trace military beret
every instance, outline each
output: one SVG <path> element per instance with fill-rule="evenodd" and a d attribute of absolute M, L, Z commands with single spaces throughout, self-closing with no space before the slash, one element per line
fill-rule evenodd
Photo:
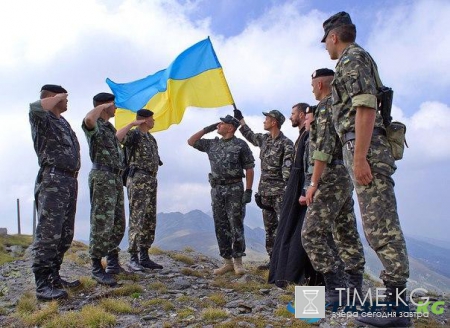
<path fill-rule="evenodd" d="M 263 112 L 262 114 L 266 116 L 269 116 L 277 120 L 280 125 L 281 125 L 285 122 L 285 118 L 283 114 L 277 110 L 272 110 L 268 112 Z"/>
<path fill-rule="evenodd" d="M 237 119 L 230 115 L 228 115 L 223 118 L 220 118 L 221 121 L 228 124 L 232 124 L 235 128 L 239 127 L 240 123 Z"/>
<path fill-rule="evenodd" d="M 312 79 L 324 76 L 334 76 L 334 71 L 330 69 L 326 68 L 316 69 L 312 74 Z"/>
<path fill-rule="evenodd" d="M 352 25 L 354 26 L 352 22 L 349 14 L 345 12 L 340 12 L 336 14 L 327 19 L 323 24 L 324 32 L 324 36 L 321 41 L 321 42 L 325 42 L 325 40 L 330 31 L 338 27 L 348 25 Z"/>
<path fill-rule="evenodd" d="M 141 109 L 137 111 L 137 116 L 144 117 L 149 117 L 153 116 L 154 113 L 152 111 L 145 109 Z"/>
<path fill-rule="evenodd" d="M 102 103 L 114 101 L 115 100 L 115 96 L 114 95 L 109 93 L 102 92 L 100 93 L 99 93 L 93 97 L 93 101 L 98 103 Z"/>
<path fill-rule="evenodd" d="M 62 93 L 67 93 L 67 90 L 65 89 L 61 86 L 59 85 L 47 84 L 43 86 L 42 85 L 41 91 L 47 91 L 52 92 L 57 94 Z"/>

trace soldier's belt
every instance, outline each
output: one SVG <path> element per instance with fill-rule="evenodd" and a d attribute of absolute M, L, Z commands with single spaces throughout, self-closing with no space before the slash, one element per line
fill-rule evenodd
<path fill-rule="evenodd" d="M 123 171 L 122 169 L 114 168 L 109 166 L 96 163 L 93 163 L 92 169 L 97 170 L 105 171 L 118 175 L 122 175 Z"/>
<path fill-rule="evenodd" d="M 235 178 L 231 179 L 227 179 L 215 180 L 211 181 L 211 182 L 213 186 L 218 185 L 227 185 L 234 184 L 240 182 L 242 182 L 242 178 Z"/>
<path fill-rule="evenodd" d="M 149 171 L 147 170 L 141 169 L 134 167 L 130 168 L 136 173 L 141 173 L 146 175 L 150 175 L 152 177 L 156 177 L 157 173 L 158 172 L 153 171 Z"/>
<path fill-rule="evenodd" d="M 355 140 L 355 133 L 354 131 L 350 131 L 350 132 L 345 133 L 342 140 L 342 145 L 344 145 L 348 142 L 354 140 Z M 386 135 L 386 133 L 384 129 L 380 128 L 376 127 L 378 128 L 374 128 L 372 135 L 373 136 L 382 135 Z"/>
<path fill-rule="evenodd" d="M 62 175 L 67 177 L 76 178 L 77 178 L 78 174 L 78 171 L 75 171 L 63 169 L 51 166 L 46 166 L 43 171 L 44 173 Z"/>

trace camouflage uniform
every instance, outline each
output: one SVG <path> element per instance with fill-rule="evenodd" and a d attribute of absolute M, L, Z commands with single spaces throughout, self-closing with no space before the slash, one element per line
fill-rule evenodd
<path fill-rule="evenodd" d="M 213 215 L 217 240 L 221 257 L 227 259 L 245 257 L 245 246 L 244 227 L 243 223 L 245 212 L 245 204 L 242 204 L 244 189 L 242 179 L 244 176 L 243 170 L 253 168 L 254 166 L 254 158 L 248 145 L 242 140 L 234 136 L 230 139 L 226 139 L 216 137 L 215 139 L 202 139 L 198 140 L 194 143 L 193 147 L 200 151 L 207 153 L 210 161 L 211 169 L 209 176 L 209 180 L 212 188 L 211 193 Z"/>
<path fill-rule="evenodd" d="M 330 272 L 338 272 L 339 262 L 336 258 L 336 247 L 329 243 L 329 237 L 332 232 L 335 242 L 340 259 L 344 262 L 346 271 L 363 274 L 365 261 L 363 249 L 357 229 L 356 220 L 353 208 L 354 202 L 352 196 L 353 188 L 352 183 L 342 159 L 342 146 L 332 123 L 331 100 L 331 95 L 320 101 L 314 114 L 315 119 L 312 123 L 309 138 L 309 163 L 308 182 L 313 172 L 315 159 L 328 163 L 319 181 L 317 190 L 314 196 L 313 202 L 308 207 L 304 224 L 302 230 L 302 242 L 315 269 L 324 274 Z"/>
<path fill-rule="evenodd" d="M 110 253 L 119 251 L 119 245 L 124 235 L 125 227 L 124 197 L 123 190 L 123 183 L 121 175 L 124 160 L 121 147 L 116 137 L 116 130 L 113 125 L 109 122 L 99 118 L 94 129 L 89 131 L 83 120 L 82 128 L 85 133 L 89 146 L 90 157 L 93 163 L 108 168 L 112 171 L 96 169 L 91 170 L 89 176 L 89 182 L 91 206 L 91 216 L 90 245 L 89 249 L 90 257 L 98 259 L 103 257 Z"/>
<path fill-rule="evenodd" d="M 294 153 L 293 142 L 281 132 L 274 140 L 269 133 L 264 134 L 253 132 L 248 125 L 244 125 L 239 129 L 243 136 L 256 147 L 260 147 L 261 171 L 261 175 L 258 188 L 258 192 L 261 196 L 261 201 L 264 205 L 272 207 L 273 210 L 262 209 L 264 223 L 266 234 L 266 247 L 267 253 L 271 256 L 274 243 L 280 215 L 284 192 L 289 177 Z"/>
<path fill-rule="evenodd" d="M 35 240 L 32 248 L 34 256 L 32 268 L 34 273 L 43 273 L 58 272 L 63 261 L 64 254 L 70 247 L 74 234 L 74 225 L 78 187 L 77 174 L 80 167 L 80 147 L 77 137 L 67 121 L 61 115 L 58 119 L 52 112 L 43 110 L 40 100 L 30 104 L 29 117 L 34 145 L 40 167 L 35 186 L 35 198 L 38 215 L 38 223 L 35 234 Z"/>
<path fill-rule="evenodd" d="M 140 248 L 150 249 L 155 237 L 156 218 L 157 182 L 156 176 L 160 160 L 157 143 L 155 139 L 149 132 L 144 133 L 137 129 L 129 130 L 122 142 L 130 155 L 133 147 L 134 150 L 129 165 L 131 169 L 130 174 L 127 180 L 127 190 L 128 194 L 130 215 L 129 224 L 129 252 L 134 253 L 138 252 Z"/>
<path fill-rule="evenodd" d="M 376 252 L 384 267 L 380 277 L 387 285 L 405 285 L 409 275 L 409 265 L 405 242 L 398 216 L 392 176 L 396 168 L 388 142 L 385 135 L 381 116 L 377 111 L 374 131 L 367 157 L 373 177 L 372 182 L 368 185 L 359 185 L 355 179 L 353 169 L 353 161 L 354 141 L 350 140 L 343 145 L 343 152 L 344 162 L 355 186 L 361 211 L 364 231 L 369 244 Z M 355 118 L 357 105 L 377 109 L 377 101 L 375 96 L 377 92 L 374 72 L 376 68 L 368 53 L 354 42 L 343 51 L 335 70 L 335 77 L 332 83 L 333 122 L 340 138 L 345 141 L 348 132 L 355 132 Z"/>

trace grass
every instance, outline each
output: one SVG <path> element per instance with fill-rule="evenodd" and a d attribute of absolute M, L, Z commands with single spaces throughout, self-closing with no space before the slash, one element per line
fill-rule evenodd
<path fill-rule="evenodd" d="M 33 312 L 37 309 L 38 303 L 34 295 L 30 292 L 25 292 L 18 301 L 17 303 L 16 310 L 19 314 L 29 314 Z"/>
<path fill-rule="evenodd" d="M 163 283 L 159 281 L 155 281 L 149 285 L 149 289 L 156 291 L 157 293 L 164 294 L 167 292 L 167 288 L 166 284 Z"/>
<path fill-rule="evenodd" d="M 59 307 L 57 301 L 53 301 L 45 304 L 42 304 L 40 309 L 32 313 L 21 314 L 21 320 L 28 326 L 42 326 L 45 322 L 49 321 L 55 317 L 58 313 Z"/>
<path fill-rule="evenodd" d="M 173 253 L 175 252 L 170 252 L 169 255 L 174 260 L 182 262 L 188 265 L 192 265 L 195 264 L 195 260 L 193 258 L 183 254 Z"/>
<path fill-rule="evenodd" d="M 192 309 L 188 308 L 185 308 L 177 310 L 177 314 L 178 318 L 182 320 L 188 318 L 190 316 L 195 314 L 195 311 Z"/>
<path fill-rule="evenodd" d="M 152 246 L 149 250 L 149 254 L 152 255 L 161 255 L 166 254 L 166 252 L 157 247 Z"/>
<path fill-rule="evenodd" d="M 294 314 L 288 311 L 284 305 L 279 307 L 274 311 L 274 315 L 277 316 L 287 318 L 293 318 L 294 316 Z"/>
<path fill-rule="evenodd" d="M 3 236 L 0 236 L 0 265 L 9 262 L 13 261 L 17 258 L 10 256 L 6 249 L 6 247 L 7 247 L 15 245 L 22 246 L 24 249 L 31 245 L 32 241 L 32 236 L 28 235 L 7 235 Z"/>
<path fill-rule="evenodd" d="M 181 268 L 180 272 L 185 275 L 189 276 L 193 276 L 201 278 L 205 277 L 204 276 L 201 272 L 194 270 L 190 268 Z"/>
<path fill-rule="evenodd" d="M 205 308 L 207 309 L 203 309 L 201 313 L 202 319 L 208 322 L 212 322 L 225 319 L 229 317 L 226 311 L 222 309 L 218 308 Z"/>
<path fill-rule="evenodd" d="M 108 312 L 109 312 L 117 314 L 128 314 L 137 312 L 135 311 L 129 301 L 118 299 L 111 298 L 107 298 L 101 300 L 99 305 L 103 308 Z"/>
<path fill-rule="evenodd" d="M 211 302 L 218 306 L 224 306 L 227 302 L 227 300 L 225 294 L 221 293 L 213 293 L 208 297 Z"/>
<path fill-rule="evenodd" d="M 267 322 L 265 318 L 258 316 L 247 317 L 246 315 L 245 317 L 239 316 L 241 317 L 234 318 L 229 321 L 215 325 L 216 328 L 232 328 L 240 326 L 242 326 L 242 322 L 245 322 L 251 325 L 253 325 L 257 328 L 262 328 L 267 327 L 269 322 Z"/>
<path fill-rule="evenodd" d="M 142 294 L 144 291 L 144 289 L 139 285 L 135 284 L 131 284 L 129 285 L 125 285 L 120 287 L 113 290 L 112 291 L 112 295 L 117 296 L 129 296 L 136 293 Z"/>
<path fill-rule="evenodd" d="M 159 307 L 166 311 L 170 311 L 174 309 L 175 309 L 175 307 L 173 303 L 165 299 L 157 298 L 155 299 L 148 300 L 141 302 L 141 307 L 145 308 L 156 307 L 154 306 Z"/>
<path fill-rule="evenodd" d="M 187 253 L 191 253 L 196 251 L 192 248 L 193 247 L 188 246 L 186 247 L 185 247 L 183 251 Z"/>
<path fill-rule="evenodd" d="M 50 321 L 45 324 L 45 327 L 52 328 L 81 328 L 85 327 L 98 328 L 110 327 L 116 325 L 116 317 L 112 314 L 108 313 L 105 309 L 100 306 L 87 305 L 82 308 L 80 312 L 69 311 L 61 315 L 54 318 Z"/>

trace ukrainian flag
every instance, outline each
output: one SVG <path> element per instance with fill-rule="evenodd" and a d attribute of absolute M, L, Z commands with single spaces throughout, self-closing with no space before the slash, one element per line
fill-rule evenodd
<path fill-rule="evenodd" d="M 115 103 L 118 108 L 116 112 L 115 125 L 118 130 L 135 119 L 137 111 L 142 108 L 154 111 L 155 125 L 152 132 L 168 129 L 171 124 L 178 124 L 182 120 L 186 107 L 190 106 L 204 108 L 214 108 L 233 104 L 234 102 L 227 83 L 221 66 L 216 55 L 209 37 L 187 49 L 176 58 L 169 67 L 145 78 L 133 82 L 120 84 L 113 82 L 107 77 L 106 81 L 115 96 Z"/>

